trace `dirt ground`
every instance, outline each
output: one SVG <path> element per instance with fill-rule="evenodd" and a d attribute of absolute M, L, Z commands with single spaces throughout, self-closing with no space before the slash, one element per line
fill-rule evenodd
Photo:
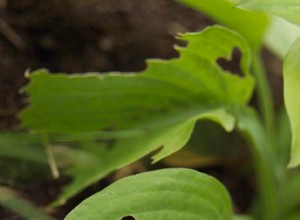
<path fill-rule="evenodd" d="M 18 113 L 25 104 L 25 95 L 20 93 L 20 89 L 27 83 L 23 73 L 27 70 L 35 70 L 41 68 L 46 68 L 53 72 L 73 73 L 118 71 L 127 72 L 144 70 L 146 58 L 169 58 L 177 56 L 177 52 L 173 49 L 173 45 L 179 42 L 174 39 L 177 32 L 198 31 L 214 23 L 208 18 L 171 0 L 44 0 L 0 0 L 0 131 L 14 131 L 19 129 Z M 243 212 L 249 208 L 249 202 L 252 197 L 255 183 L 251 182 L 253 177 L 236 176 L 234 172 L 222 167 L 212 167 L 204 170 L 222 179 L 231 192 L 236 205 L 236 209 Z M 23 196 L 38 204 L 47 204 L 57 193 L 57 188 L 64 184 L 64 180 L 45 183 L 35 183 L 29 184 L 21 190 Z M 276 104 L 280 105 L 282 101 L 281 93 L 282 89 L 281 82 L 280 62 L 265 50 L 264 55 L 275 98 Z M 109 178 L 91 187 L 70 201 L 67 205 L 57 209 L 52 213 L 62 219 L 64 215 L 84 198 L 108 184 Z M 1 211 L 0 219 L 19 219 L 11 213 Z M 36 192 L 36 186 L 41 187 Z"/>

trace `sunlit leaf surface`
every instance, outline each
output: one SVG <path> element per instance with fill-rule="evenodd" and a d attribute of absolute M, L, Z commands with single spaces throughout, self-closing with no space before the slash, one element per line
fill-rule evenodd
<path fill-rule="evenodd" d="M 228 194 L 224 187 L 215 179 L 207 175 L 192 170 L 184 169 L 164 169 L 162 170 L 149 172 L 129 177 L 119 180 L 102 191 L 92 196 L 84 201 L 71 212 L 66 218 L 66 220 L 83 220 L 87 219 L 92 220 L 112 220 L 121 219 L 126 216 L 131 216 L 138 220 L 151 220 L 155 219 L 162 220 L 210 220 L 214 219 L 225 220 L 230 220 L 232 216 L 231 202 Z"/>

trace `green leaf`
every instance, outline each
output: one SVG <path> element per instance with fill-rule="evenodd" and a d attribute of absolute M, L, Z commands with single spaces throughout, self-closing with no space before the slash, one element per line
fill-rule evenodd
<path fill-rule="evenodd" d="M 254 165 L 255 165 L 260 186 L 259 191 L 259 197 L 257 209 L 258 209 L 256 219 L 276 219 L 280 211 L 279 195 L 278 191 L 279 183 L 279 179 L 283 177 L 285 171 L 281 165 L 277 161 L 277 159 L 269 141 L 266 134 L 266 131 L 257 113 L 254 108 L 246 108 L 236 110 L 237 118 L 237 126 L 239 130 L 244 137 L 250 145 L 250 149 L 255 162 Z"/>
<path fill-rule="evenodd" d="M 290 167 L 294 167 L 300 165 L 300 115 L 299 117 L 300 109 L 300 98 L 299 94 L 300 76 L 300 38 L 298 38 L 293 45 L 289 51 L 286 58 L 285 58 L 283 70 L 284 72 L 284 99 L 286 108 L 290 121 L 291 125 L 292 137 L 292 144 L 291 159 L 289 165 Z"/>
<path fill-rule="evenodd" d="M 220 24 L 224 25 L 237 31 L 244 36 L 253 47 L 258 47 L 262 42 L 267 28 L 269 23 L 269 19 L 264 15 L 242 10 L 233 6 L 236 4 L 230 2 L 227 0 L 177 0 L 180 2 L 188 6 L 205 14 Z"/>
<path fill-rule="evenodd" d="M 217 180 L 207 175 L 188 169 L 164 169 L 162 170 L 149 172 L 124 178 L 114 183 L 102 191 L 92 196 L 84 201 L 72 211 L 65 219 L 68 220 L 99 219 L 112 220 L 121 219 L 126 216 L 132 216 L 138 220 L 151 220 L 155 219 L 162 220 L 197 220 L 210 220 L 215 219 L 226 220 L 230 220 L 232 216 L 231 200 L 227 191 Z"/>
<path fill-rule="evenodd" d="M 30 75 L 31 82 L 25 90 L 30 96 L 31 105 L 21 113 L 21 118 L 24 126 L 42 132 L 59 132 L 63 133 L 80 132 L 93 132 L 103 130 L 146 130 L 178 123 L 202 113 L 222 107 L 226 104 L 244 105 L 252 94 L 253 80 L 249 73 L 250 53 L 247 44 L 238 34 L 221 27 L 213 27 L 199 33 L 182 35 L 181 39 L 189 41 L 188 47 L 179 49 L 181 57 L 170 61 L 154 60 L 148 62 L 148 67 L 144 72 L 137 75 L 131 74 L 125 76 L 117 73 L 112 73 L 105 76 L 94 74 L 68 76 L 63 74 L 51 75 L 42 70 L 36 72 Z M 245 75 L 244 79 L 222 70 L 216 63 L 217 59 L 222 57 L 230 59 L 232 50 L 237 46 L 243 54 L 241 62 L 241 68 Z"/>
<path fill-rule="evenodd" d="M 300 190 L 299 186 L 300 182 L 300 177 L 299 173 L 298 173 L 293 176 L 290 177 L 285 186 L 282 190 L 282 198 L 284 202 L 286 203 L 282 204 L 282 210 L 285 211 L 284 215 L 288 216 L 288 214 L 297 214 L 299 217 L 300 213 L 299 211 L 300 199 Z"/>
<path fill-rule="evenodd" d="M 184 48 L 177 48 L 181 57 L 169 61 L 157 60 L 149 60 L 147 69 L 143 73 L 126 75 L 117 73 L 112 73 L 105 75 L 94 74 L 80 75 L 76 74 L 69 76 L 62 74 L 51 75 L 42 70 L 35 72 L 29 76 L 31 81 L 26 90 L 30 97 L 30 106 L 21 113 L 21 118 L 24 126 L 39 132 L 62 133 L 69 137 L 90 138 L 89 144 L 94 145 L 101 140 L 110 141 L 109 148 L 100 147 L 98 152 L 91 151 L 92 160 L 91 166 L 80 172 L 74 173 L 75 177 L 74 181 L 64 192 L 59 201 L 63 202 L 85 187 L 118 168 L 125 166 L 163 146 L 162 150 L 153 157 L 155 162 L 182 148 L 189 139 L 196 121 L 203 118 L 208 118 L 220 124 L 228 131 L 232 130 L 234 126 L 234 117 L 226 111 L 233 106 L 244 106 L 252 95 L 253 87 L 253 79 L 249 72 L 250 58 L 250 50 L 245 40 L 237 33 L 221 27 L 215 26 L 206 29 L 202 32 L 181 35 L 181 39 L 188 41 L 188 46 Z M 238 76 L 222 69 L 217 63 L 218 58 L 231 59 L 232 50 L 238 47 L 243 55 L 241 59 L 240 67 L 244 75 Z"/>
<path fill-rule="evenodd" d="M 278 128 L 276 144 L 275 152 L 279 162 L 281 162 L 282 166 L 285 167 L 288 162 L 290 157 L 291 137 L 290 122 L 285 108 L 283 106 L 278 112 L 278 122 L 277 126 Z"/>
<path fill-rule="evenodd" d="M 288 51 L 288 50 L 296 39 L 300 34 L 300 27 L 281 18 L 276 16 L 272 16 L 272 21 L 268 30 L 265 36 L 265 40 L 264 41 L 266 46 L 275 54 L 279 57 L 283 59 L 286 55 Z"/>
<path fill-rule="evenodd" d="M 246 42 L 236 33 L 221 27 L 216 26 L 199 33 L 182 35 L 181 39 L 189 41 L 188 48 L 178 48 L 182 57 L 168 61 L 154 60 L 148 62 L 148 67 L 144 72 L 137 75 L 124 75 L 113 73 L 104 76 L 93 74 L 68 76 L 63 74 L 51 75 L 42 70 L 30 75 L 30 83 L 25 90 L 30 96 L 31 105 L 21 113 L 21 118 L 24 126 L 40 132 L 59 132 L 63 133 L 82 132 L 93 132 L 103 130 L 140 130 L 147 131 L 154 127 L 163 127 L 180 122 L 204 112 L 208 112 L 228 104 L 244 105 L 249 99 L 252 94 L 253 80 L 249 73 L 250 53 Z M 216 64 L 216 60 L 220 57 L 230 59 L 232 50 L 237 47 L 244 53 L 241 62 L 241 69 L 245 75 L 243 78 L 225 71 Z"/>
<path fill-rule="evenodd" d="M 263 42 L 271 51 L 281 58 L 284 58 L 289 48 L 297 37 L 300 35 L 300 27 L 276 16 L 269 17 L 261 13 L 260 14 L 235 7 L 238 1 L 232 0 L 231 1 L 225 0 L 177 0 L 177 1 L 190 7 L 208 16 L 219 24 L 222 24 L 237 31 L 245 37 L 255 48 Z M 255 31 L 252 30 L 255 26 Z"/>
<path fill-rule="evenodd" d="M 245 9 L 258 12 L 263 12 L 272 13 L 276 15 L 280 16 L 298 25 L 300 25 L 300 4 L 299 0 L 240 0 L 237 5 L 237 6 L 242 8 Z"/>
<path fill-rule="evenodd" d="M 161 146 L 165 147 L 155 155 L 153 156 L 154 162 L 182 148 L 188 140 L 194 126 L 196 119 L 186 120 L 185 123 L 176 125 L 169 128 L 159 129 L 156 131 L 150 132 L 137 136 L 115 140 L 114 146 L 108 149 L 100 146 L 98 141 L 87 141 L 81 142 L 86 151 L 83 153 L 72 155 L 75 165 L 68 172 L 75 178 L 64 190 L 57 200 L 52 205 L 59 205 L 64 203 L 70 198 L 77 193 L 106 175 L 115 170 L 133 162 L 157 149 Z M 220 118 L 225 123 L 227 118 L 233 119 L 230 115 L 223 110 L 219 110 L 214 113 L 220 112 L 220 116 L 225 115 L 224 119 Z"/>

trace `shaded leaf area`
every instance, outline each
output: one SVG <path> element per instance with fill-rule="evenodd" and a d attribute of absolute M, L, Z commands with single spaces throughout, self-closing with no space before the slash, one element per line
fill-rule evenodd
<path fill-rule="evenodd" d="M 29 134 L 22 132 L 16 133 L 2 132 L 4 133 L 0 133 L 0 156 L 10 158 L 33 162 L 41 164 L 47 164 L 47 159 L 43 147 L 41 143 L 41 137 L 38 135 L 27 135 Z"/>
<path fill-rule="evenodd" d="M 275 153 L 272 149 L 269 141 L 267 137 L 266 132 L 262 124 L 256 111 L 252 108 L 247 107 L 237 112 L 237 117 L 238 119 L 237 126 L 239 130 L 250 145 L 253 157 L 255 161 L 255 165 L 258 172 L 258 178 L 260 182 L 260 187 L 259 204 L 255 218 L 260 219 L 277 219 L 281 210 L 279 207 L 279 196 L 278 191 L 280 186 L 281 186 L 280 182 L 284 175 L 283 167 L 278 163 L 276 158 Z"/>
<path fill-rule="evenodd" d="M 75 179 L 65 190 L 57 203 L 61 203 L 92 183 L 103 177 L 112 171 L 136 160 L 163 146 L 162 150 L 157 153 L 153 158 L 155 162 L 182 148 L 189 139 L 196 121 L 205 118 L 209 119 L 221 124 L 228 132 L 234 128 L 234 117 L 227 111 L 234 106 L 240 107 L 247 103 L 252 94 L 253 86 L 253 80 L 249 72 L 250 58 L 250 50 L 245 40 L 238 34 L 223 27 L 215 26 L 206 29 L 202 32 L 181 35 L 181 39 L 188 41 L 188 46 L 184 48 L 177 48 L 180 54 L 179 58 L 167 61 L 159 60 L 152 60 L 148 62 L 148 67 L 143 73 L 123 75 L 116 73 L 112 73 L 102 76 L 92 73 L 85 75 L 73 75 L 69 76 L 62 74 L 51 75 L 42 70 L 32 73 L 29 77 L 31 81 L 25 90 L 30 96 L 30 106 L 22 112 L 21 117 L 24 126 L 39 132 L 62 133 L 66 139 L 79 141 L 94 159 L 88 161 L 91 166 L 75 166 L 71 172 Z M 242 54 L 240 66 L 244 76 L 235 75 L 222 69 L 216 62 L 219 58 L 230 59 L 233 49 L 238 47 Z"/>
<path fill-rule="evenodd" d="M 290 220 L 300 219 L 300 213 L 299 209 L 300 205 L 300 191 L 299 187 L 300 181 L 300 175 L 298 174 L 293 174 L 292 176 L 291 174 L 289 180 L 284 189 L 282 189 L 282 201 L 284 201 L 282 208 L 283 212 L 282 218 L 286 218 Z"/>
<path fill-rule="evenodd" d="M 55 219 L 47 215 L 40 210 L 28 201 L 24 199 L 19 196 L 14 192 L 5 187 L 0 187 L 0 195 L 1 193 L 0 202 L 0 206 L 1 206 L 8 209 L 13 211 L 25 219 L 40 220 L 55 220 Z"/>
<path fill-rule="evenodd" d="M 115 220 L 129 215 L 138 220 L 150 220 L 154 219 L 165 220 L 189 219 L 194 220 L 209 220 L 214 219 L 227 220 L 231 219 L 232 215 L 231 203 L 229 195 L 224 187 L 215 179 L 207 175 L 188 169 L 161 169 L 163 170 L 149 172 L 124 178 L 114 183 L 102 191 L 92 196 L 84 201 L 71 212 L 66 218 L 66 220 L 94 219 L 100 219 Z"/>
<path fill-rule="evenodd" d="M 299 115 L 300 103 L 299 89 L 300 77 L 300 47 L 300 38 L 298 38 L 293 45 L 288 53 L 287 57 L 285 59 L 283 71 L 284 73 L 284 99 L 286 108 L 290 121 L 291 125 L 292 137 L 292 143 L 291 160 L 289 165 L 292 167 L 298 166 L 300 163 L 300 119 Z"/>
<path fill-rule="evenodd" d="M 250 10 L 258 12 L 263 12 L 272 13 L 282 17 L 298 25 L 300 25 L 300 2 L 297 0 L 245 0 L 239 0 L 237 6 L 247 10 Z"/>
<path fill-rule="evenodd" d="M 260 190 L 260 206 L 257 207 L 257 213 L 254 217 L 254 219 L 287 219 L 291 220 L 298 219 L 300 215 L 299 209 L 300 205 L 300 201 L 299 197 L 300 193 L 299 187 L 300 179 L 299 173 L 295 172 L 286 172 L 287 156 L 288 154 L 285 140 L 280 140 L 283 142 L 278 145 L 284 149 L 274 152 L 267 140 L 265 132 L 255 111 L 251 108 L 245 108 L 237 114 L 238 121 L 237 126 L 244 136 L 252 145 L 251 149 L 256 162 L 255 164 L 259 169 L 258 175 L 261 187 Z M 284 139 L 283 135 L 287 135 L 289 138 L 288 130 L 281 134 L 282 130 L 279 134 Z M 280 119 L 283 120 L 282 129 L 286 128 L 286 119 Z M 267 207 L 263 211 L 261 207 Z M 283 118 L 287 117 L 285 114 Z"/>
<path fill-rule="evenodd" d="M 221 127 L 217 124 L 209 120 L 202 120 L 197 122 L 195 126 L 192 134 L 189 140 L 184 147 L 184 148 L 168 157 L 164 158 L 163 162 L 169 166 L 177 167 L 181 167 L 198 168 L 204 166 L 210 165 L 214 166 L 226 163 L 228 161 L 244 161 L 247 150 L 243 145 L 243 141 L 238 133 L 234 132 L 228 133 Z"/>
<path fill-rule="evenodd" d="M 2 169 L 0 175 L 0 184 L 6 184 L 13 185 L 17 183 L 25 183 L 32 182 L 33 176 L 36 180 L 40 180 L 49 177 L 48 171 L 49 171 L 46 154 L 42 145 L 40 135 L 33 135 L 26 132 L 2 132 L 0 135 L 0 166 Z"/>

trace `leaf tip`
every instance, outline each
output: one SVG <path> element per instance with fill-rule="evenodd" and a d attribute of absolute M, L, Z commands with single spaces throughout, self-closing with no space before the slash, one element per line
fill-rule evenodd
<path fill-rule="evenodd" d="M 31 69 L 29 68 L 27 68 L 24 73 L 24 77 L 27 78 L 31 77 L 30 76 Z"/>
<path fill-rule="evenodd" d="M 64 205 L 65 203 L 66 205 L 67 200 L 66 199 L 58 198 L 58 199 L 54 201 L 48 205 L 49 208 L 53 208 Z"/>

